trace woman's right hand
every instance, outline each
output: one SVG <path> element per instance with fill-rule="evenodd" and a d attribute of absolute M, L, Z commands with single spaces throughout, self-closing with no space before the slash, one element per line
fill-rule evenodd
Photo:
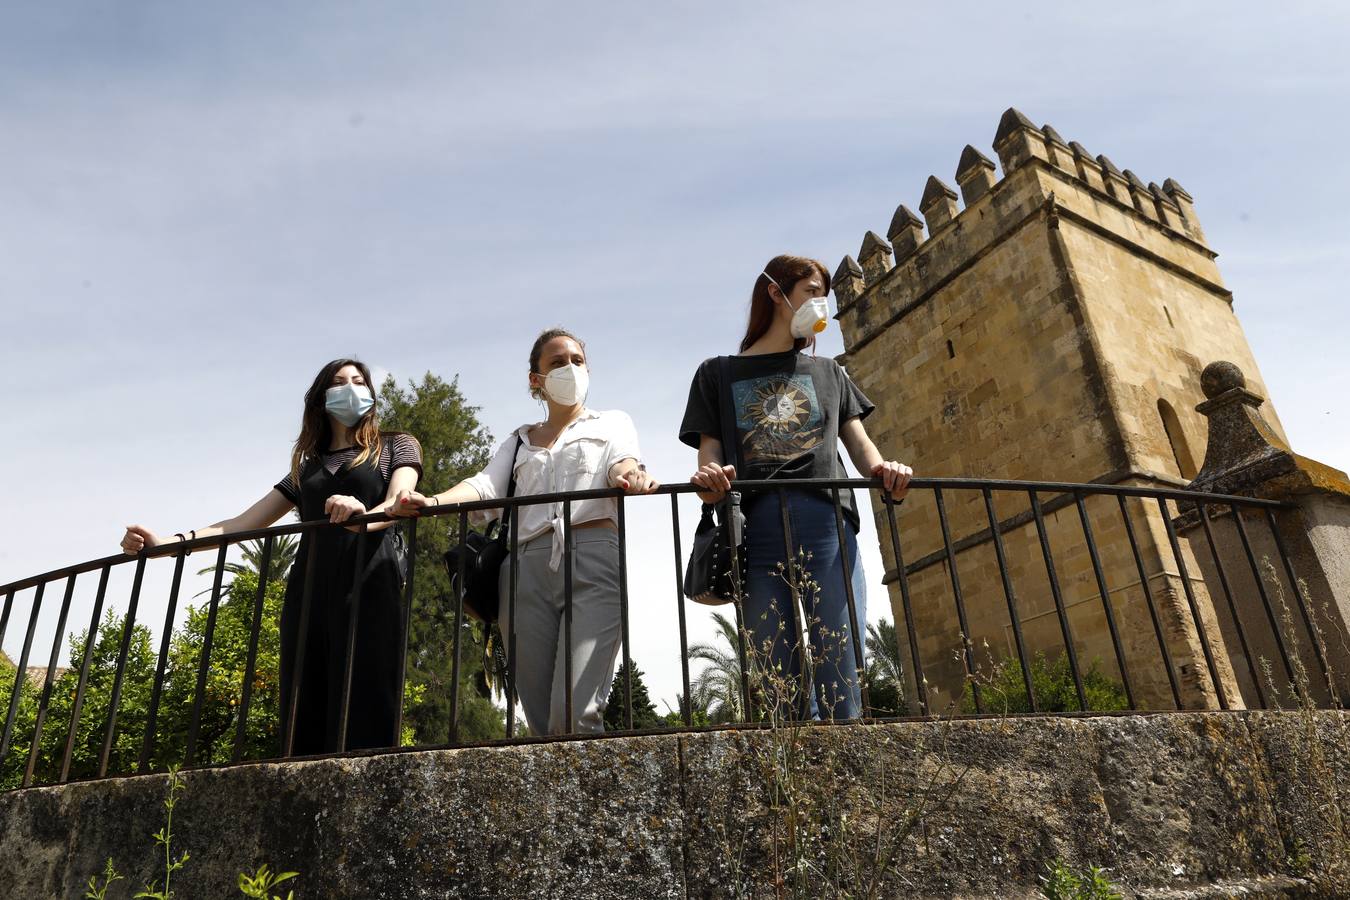
<path fill-rule="evenodd" d="M 731 489 L 731 480 L 736 477 L 736 471 L 734 466 L 711 462 L 702 466 L 690 479 L 691 483 L 704 489 L 698 492 L 699 498 L 706 504 L 717 504 L 723 500 L 727 491 Z"/>
<path fill-rule="evenodd" d="M 151 549 L 162 543 L 161 539 L 153 532 L 142 526 L 133 524 L 127 527 L 121 543 L 122 550 L 129 555 L 135 555 L 146 549 Z"/>
<path fill-rule="evenodd" d="M 389 515 L 396 517 L 416 517 L 420 515 L 421 509 L 433 505 L 430 499 L 414 490 L 404 490 L 399 492 L 393 504 L 387 511 Z"/>

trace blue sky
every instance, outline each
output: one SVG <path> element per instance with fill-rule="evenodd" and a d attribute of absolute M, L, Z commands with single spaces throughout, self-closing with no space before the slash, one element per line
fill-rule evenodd
<path fill-rule="evenodd" d="M 630 411 L 658 478 L 687 479 L 694 455 L 675 440 L 690 375 L 700 359 L 733 348 L 754 274 L 778 251 L 819 256 L 832 268 L 903 201 L 914 207 L 930 173 L 949 181 L 966 142 L 987 153 L 999 115 L 1009 104 L 1154 182 L 1173 176 L 1191 193 L 1294 449 L 1342 469 L 1349 465 L 1344 346 L 1350 182 L 1345 176 L 1348 13 L 1335 4 L 962 4 L 958 12 L 880 3 L 480 4 L 8 3 L 0 3 L 0 323 L 6 339 L 5 395 L 11 402 L 0 582 L 111 552 L 130 520 L 171 533 L 228 516 L 258 497 L 284 472 L 305 386 L 324 360 L 353 353 L 403 380 L 430 370 L 459 382 L 497 436 L 538 414 L 525 392 L 526 351 L 538 329 L 563 322 L 588 340 L 593 368 L 592 406 Z M 672 699 L 678 676 L 668 527 L 660 513 L 634 504 L 635 654 L 659 697 Z M 147 580 L 144 616 L 161 619 L 168 565 Z M 44 615 L 35 654 L 45 657 L 56 621 Z M 84 613 L 93 585 L 80 582 L 70 630 Z M 953 475 L 937 461 L 909 460 L 920 473 Z M 889 612 L 880 586 L 872 590 L 872 617 Z M 3 646 L 16 656 L 22 631 L 12 623 Z M 821 352 L 843 349 L 831 328 Z"/>

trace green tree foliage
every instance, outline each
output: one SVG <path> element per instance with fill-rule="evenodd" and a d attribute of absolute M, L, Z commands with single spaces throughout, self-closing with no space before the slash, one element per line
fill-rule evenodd
<path fill-rule="evenodd" d="M 71 779 L 95 777 L 107 730 L 118 655 L 127 619 L 110 612 L 99 626 L 90 658 L 89 673 L 75 736 L 70 775 Z M 132 630 L 118 709 L 115 738 L 109 757 L 109 773 L 133 772 L 139 758 L 154 677 L 155 658 L 148 629 L 138 624 Z M 34 773 L 34 783 L 49 783 L 58 780 L 72 716 L 79 677 L 78 663 L 84 656 L 87 634 L 81 633 L 70 637 L 69 650 L 73 666 L 52 682 Z M 26 768 L 42 692 L 41 685 L 22 680 L 21 699 L 14 726 L 10 751 L 0 765 L 0 790 L 20 786 Z M 14 684 L 14 667 L 0 665 L 0 713 L 7 711 Z"/>
<path fill-rule="evenodd" d="M 1036 652 L 1031 661 L 1031 678 L 1039 712 L 1076 711 L 1080 708 L 1072 675 L 1066 655 L 1060 654 L 1050 661 L 1042 652 Z M 1020 664 L 1013 658 L 1000 663 L 989 680 L 980 684 L 981 701 L 985 712 L 1008 713 L 1031 712 Z M 1085 669 L 1079 666 L 1088 710 L 1099 711 L 1126 710 L 1129 705 L 1122 685 L 1101 671 L 1099 660 L 1093 660 Z M 971 683 L 966 683 L 960 706 L 961 712 L 969 714 L 976 712 Z"/>
<path fill-rule="evenodd" d="M 274 538 L 272 553 L 268 563 L 268 571 L 266 576 L 268 581 L 284 581 L 298 552 L 300 538 L 296 535 L 281 535 Z M 224 572 L 233 577 L 245 572 L 260 573 L 264 554 L 264 540 L 242 541 L 238 546 L 243 558 L 243 563 L 227 562 L 224 566 Z M 214 573 L 214 565 L 199 569 L 197 575 Z M 232 590 L 232 581 L 225 584 L 223 588 L 224 593 Z M 210 587 L 197 594 L 210 593 Z"/>
<path fill-rule="evenodd" d="M 741 667 L 735 622 L 714 611 L 713 617 L 718 629 L 712 642 L 691 644 L 688 651 L 690 660 L 703 662 L 707 665 L 696 675 L 691 684 L 689 702 L 696 717 L 702 716 L 709 724 L 720 724 L 739 721 L 743 718 Z"/>
<path fill-rule="evenodd" d="M 868 698 L 870 705 L 870 715 L 880 717 L 904 715 L 907 711 L 904 690 L 904 673 L 895 626 L 883 616 L 876 625 L 868 625 L 865 646 L 865 659 L 864 680 L 868 688 Z"/>
<path fill-rule="evenodd" d="M 642 672 L 631 659 L 628 668 L 631 673 L 631 696 L 633 708 L 633 729 L 643 729 L 657 727 L 665 724 L 663 717 L 658 715 L 645 684 Z M 617 671 L 612 685 L 604 715 L 604 723 L 606 731 L 626 730 L 624 687 L 624 668 L 621 664 Z"/>
<path fill-rule="evenodd" d="M 245 567 L 236 571 L 227 596 L 219 604 L 213 635 L 193 764 L 228 762 L 233 758 L 259 577 L 255 569 Z M 209 604 L 188 608 L 186 620 L 172 639 L 156 730 L 158 739 L 156 758 L 162 765 L 184 760 L 209 612 Z M 272 757 L 279 754 L 280 643 L 279 620 L 285 593 L 285 580 L 271 580 L 266 587 L 242 756 L 247 759 Z"/>
<path fill-rule="evenodd" d="M 458 515 L 420 519 L 418 523 L 413 603 L 409 629 L 407 673 L 411 699 L 405 702 L 405 718 L 414 731 L 417 744 L 445 744 L 450 733 L 454 611 L 443 554 L 458 537 Z M 468 404 L 455 379 L 449 382 L 429 372 L 401 388 L 391 376 L 379 388 L 382 428 L 412 433 L 421 443 L 424 471 L 417 489 L 424 493 L 441 493 L 484 468 L 490 457 L 492 438 L 478 418 L 478 408 Z M 482 628 L 465 622 L 460 659 L 460 699 L 459 736 L 462 741 L 489 739 L 505 735 L 502 714 L 482 689 L 484 654 Z"/>

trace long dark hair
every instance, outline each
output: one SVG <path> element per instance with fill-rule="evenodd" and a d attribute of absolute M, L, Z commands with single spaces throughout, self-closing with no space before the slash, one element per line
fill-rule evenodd
<path fill-rule="evenodd" d="M 291 461 L 291 477 L 298 485 L 302 466 L 309 460 L 317 457 L 321 449 L 326 448 L 332 440 L 332 427 L 326 408 L 326 392 L 332 385 L 332 379 L 339 370 L 349 365 L 357 368 L 373 397 L 374 387 L 368 367 L 357 359 L 336 359 L 328 363 L 319 371 L 305 395 L 301 430 L 294 444 Z M 352 468 L 367 461 L 372 465 L 378 465 L 382 444 L 376 407 L 372 405 L 371 409 L 352 427 L 353 440 L 362 449 L 352 463 Z"/>
<path fill-rule="evenodd" d="M 775 313 L 775 304 L 769 293 L 770 277 L 780 288 L 786 297 L 800 280 L 818 274 L 821 278 L 826 292 L 830 291 L 830 274 L 822 262 L 811 258 L 789 255 L 779 255 L 770 260 L 756 279 L 752 292 L 746 333 L 740 344 L 740 351 L 744 352 L 769 330 Z M 797 337 L 794 341 L 794 350 L 800 350 L 807 345 L 807 339 Z"/>

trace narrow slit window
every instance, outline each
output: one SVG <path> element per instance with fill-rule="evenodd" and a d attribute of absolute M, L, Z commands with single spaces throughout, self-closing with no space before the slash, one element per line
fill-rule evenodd
<path fill-rule="evenodd" d="M 1167 401 L 1159 399 L 1157 404 L 1159 413 L 1179 474 L 1184 478 L 1189 480 L 1194 479 L 1198 471 L 1188 445 L 1179 419 L 1174 409 Z"/>
<path fill-rule="evenodd" d="M 951 340 L 946 340 L 946 347 L 948 354 L 950 360 L 955 357 L 954 347 Z"/>

